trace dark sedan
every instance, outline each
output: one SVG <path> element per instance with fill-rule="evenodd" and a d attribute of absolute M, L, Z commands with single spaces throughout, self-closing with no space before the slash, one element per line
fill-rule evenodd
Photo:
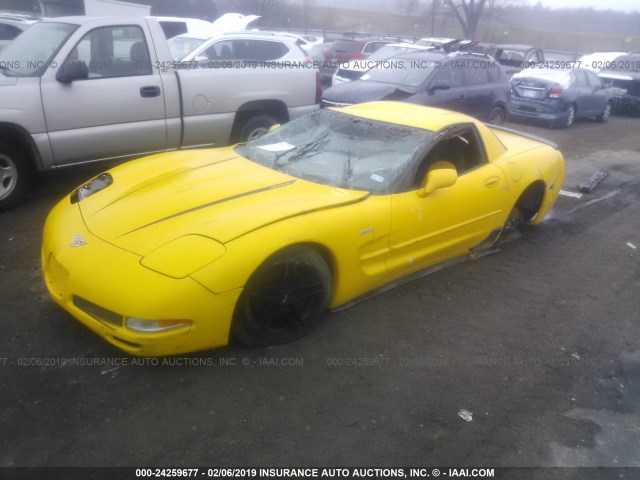
<path fill-rule="evenodd" d="M 611 113 L 613 105 L 613 98 L 611 90 L 605 86 L 598 76 L 588 70 L 582 69 L 560 70 L 527 69 L 515 75 L 511 79 L 512 92 L 511 113 L 513 119 L 534 119 L 545 123 L 551 127 L 571 127 L 577 118 L 592 117 L 603 123 L 607 121 Z"/>
<path fill-rule="evenodd" d="M 456 52 L 448 54 L 440 52 L 417 52 L 403 54 L 389 59 L 379 66 L 368 71 L 360 80 L 344 83 L 325 90 L 322 100 L 322 106 L 342 106 L 378 100 L 393 100 L 443 108 L 460 112 L 497 125 L 503 125 L 509 114 L 510 85 L 502 67 L 490 57 L 484 55 Z"/>

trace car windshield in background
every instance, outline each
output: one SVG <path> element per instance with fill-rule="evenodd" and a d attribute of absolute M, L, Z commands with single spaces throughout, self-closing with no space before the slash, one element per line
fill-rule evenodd
<path fill-rule="evenodd" d="M 270 168 L 298 178 L 326 185 L 355 190 L 365 190 L 375 194 L 393 193 L 401 182 L 415 155 L 434 135 L 430 131 L 357 117 L 327 109 L 323 109 L 280 127 L 272 132 L 235 149 L 240 155 Z"/>
<path fill-rule="evenodd" d="M 172 58 L 177 60 L 181 60 L 198 47 L 203 43 L 204 43 L 205 39 L 190 37 L 179 36 L 171 38 L 168 42 L 170 49 Z"/>
<path fill-rule="evenodd" d="M 631 72 L 640 72 L 640 55 L 626 55 L 618 57 L 612 61 L 610 66 L 610 70 L 622 71 Z"/>
<path fill-rule="evenodd" d="M 361 79 L 402 86 L 417 87 L 423 84 L 435 67 L 434 60 L 430 60 L 418 57 L 411 56 L 403 57 L 395 57 L 388 63 L 386 62 L 369 70 Z"/>
<path fill-rule="evenodd" d="M 79 26 L 65 23 L 42 22 L 35 24 L 20 35 L 8 46 L 0 52 L 0 70 L 3 74 L 13 76 L 40 76 L 47 68 L 55 66 L 50 65 L 51 60 L 65 41 Z"/>

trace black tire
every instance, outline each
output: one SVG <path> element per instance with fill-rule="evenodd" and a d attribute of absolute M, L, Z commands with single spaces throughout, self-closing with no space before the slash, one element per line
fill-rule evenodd
<path fill-rule="evenodd" d="M 521 210 L 518 206 L 514 206 L 508 216 L 503 226 L 500 236 L 502 238 L 511 234 L 519 232 L 520 227 L 524 222 Z"/>
<path fill-rule="evenodd" d="M 499 106 L 494 106 L 490 112 L 487 119 L 487 123 L 494 125 L 500 126 L 504 124 L 506 120 L 506 113 L 503 108 Z"/>
<path fill-rule="evenodd" d="M 25 160 L 19 151 L 13 146 L 0 146 L 0 211 L 10 210 L 20 204 L 25 198 L 27 193 L 30 180 L 30 174 Z"/>
<path fill-rule="evenodd" d="M 277 120 L 270 116 L 266 115 L 257 115 L 248 119 L 242 126 L 239 133 L 239 142 L 246 142 L 258 138 L 268 132 L 270 127 L 278 123 Z"/>
<path fill-rule="evenodd" d="M 302 247 L 294 247 L 282 251 L 272 256 L 259 267 L 247 283 L 235 309 L 232 327 L 232 332 L 236 339 L 247 346 L 257 346 L 287 343 L 305 336 L 317 327 L 326 312 L 331 290 L 331 273 L 327 264 L 320 254 L 310 248 Z"/>
<path fill-rule="evenodd" d="M 576 109 L 574 105 L 569 105 L 567 109 L 567 117 L 566 119 L 561 126 L 563 128 L 569 128 L 574 125 L 576 113 Z"/>
<path fill-rule="evenodd" d="M 612 104 L 608 101 L 604 108 L 602 113 L 596 117 L 596 120 L 601 123 L 605 123 L 608 121 L 612 111 Z"/>

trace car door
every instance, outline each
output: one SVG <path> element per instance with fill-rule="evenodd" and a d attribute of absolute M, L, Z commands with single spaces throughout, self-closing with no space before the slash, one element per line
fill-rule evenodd
<path fill-rule="evenodd" d="M 573 88 L 575 92 L 575 101 L 577 109 L 577 116 L 582 117 L 593 114 L 594 107 L 592 98 L 592 89 L 589 85 L 584 71 L 575 69 L 574 74 L 576 80 Z"/>
<path fill-rule="evenodd" d="M 593 108 L 593 113 L 598 114 L 602 113 L 609 99 L 608 91 L 603 87 L 601 79 L 597 75 L 590 71 L 585 70 L 584 73 L 591 91 L 591 101 Z"/>
<path fill-rule="evenodd" d="M 424 100 L 419 103 L 430 106 L 447 109 L 460 112 L 464 112 L 466 108 L 466 87 L 464 84 L 464 75 L 462 69 L 454 69 L 450 63 L 444 63 L 429 76 L 424 87 L 424 94 L 420 97 Z M 434 88 L 437 84 L 445 81 L 449 85 L 449 89 Z"/>
<path fill-rule="evenodd" d="M 486 161 L 486 155 L 479 134 L 473 125 L 466 124 L 439 135 L 417 169 L 410 189 L 392 196 L 390 247 L 387 264 L 390 274 L 404 274 L 462 255 L 491 238 L 495 239 L 500 230 L 502 220 L 506 215 L 504 211 L 506 198 L 506 180 L 501 169 Z M 458 178 L 454 185 L 437 190 L 425 196 L 419 195 L 425 177 L 434 162 L 448 161 L 456 167 Z"/>
<path fill-rule="evenodd" d="M 467 60 L 459 62 L 463 65 L 464 76 L 467 87 L 465 113 L 479 119 L 486 119 L 493 104 L 496 97 L 496 93 L 490 82 L 490 69 L 487 62 L 478 60 Z"/>
<path fill-rule="evenodd" d="M 167 132 L 165 102 L 162 81 L 158 70 L 151 64 L 147 42 L 142 27 L 138 25 L 120 25 L 93 29 L 85 34 L 66 57 L 64 63 L 83 61 L 88 68 L 88 77 L 65 83 L 56 80 L 57 69 L 50 69 L 43 75 L 41 83 L 42 101 L 51 145 L 56 165 L 64 165 L 78 162 L 144 154 L 167 149 Z"/>

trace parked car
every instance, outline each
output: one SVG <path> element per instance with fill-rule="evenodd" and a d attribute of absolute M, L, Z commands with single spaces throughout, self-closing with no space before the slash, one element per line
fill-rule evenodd
<path fill-rule="evenodd" d="M 635 115 L 640 115 L 640 53 L 634 54 L 622 55 L 609 62 L 604 63 L 604 69 L 599 72 L 599 77 L 607 84 L 612 86 L 615 102 L 615 108 L 616 112 L 625 113 Z"/>
<path fill-rule="evenodd" d="M 172 59 L 177 60 L 181 60 L 183 59 L 207 40 L 212 37 L 212 33 L 187 33 L 185 34 L 181 34 L 173 37 L 168 40 L 168 44 L 171 52 Z"/>
<path fill-rule="evenodd" d="M 298 34 L 287 32 L 278 32 L 282 35 L 285 35 L 294 38 L 297 45 L 307 52 L 313 47 L 320 44 L 324 43 L 324 39 L 321 37 L 303 34 Z"/>
<path fill-rule="evenodd" d="M 580 64 L 579 60 L 583 55 L 577 52 L 543 49 L 542 53 L 544 57 L 544 61 L 549 62 L 556 64 L 562 65 L 562 63 L 568 64 L 565 68 L 580 68 L 585 66 Z"/>
<path fill-rule="evenodd" d="M 302 48 L 297 45 L 295 38 L 289 35 L 282 35 L 277 32 L 259 31 L 244 31 L 240 32 L 227 32 L 210 38 L 197 47 L 181 60 L 185 62 L 197 62 L 206 68 L 215 67 L 216 62 L 229 61 L 281 62 L 281 66 L 285 66 L 284 62 L 303 63 L 308 57 Z"/>
<path fill-rule="evenodd" d="M 332 77 L 332 85 L 336 85 L 346 82 L 359 79 L 363 75 L 371 68 L 379 65 L 386 60 L 405 52 L 416 51 L 424 51 L 433 50 L 433 47 L 407 43 L 391 43 L 384 46 L 372 54 L 367 59 L 361 60 L 354 60 L 341 64 Z"/>
<path fill-rule="evenodd" d="M 529 69 L 544 63 L 546 59 L 542 50 L 533 46 L 512 44 L 497 45 L 488 53 L 493 57 L 504 67 L 508 77 L 525 69 Z"/>
<path fill-rule="evenodd" d="M 415 42 L 415 44 L 420 46 L 431 47 L 435 50 L 441 50 L 448 51 L 451 46 L 456 44 L 460 42 L 460 39 L 446 38 L 440 38 L 428 37 L 426 38 L 422 38 Z"/>
<path fill-rule="evenodd" d="M 49 214 L 43 232 L 42 265 L 46 286 L 53 300 L 84 325 L 121 350 L 140 356 L 171 355 L 223 346 L 233 337 L 250 346 L 289 342 L 309 334 L 322 320 L 327 309 L 342 308 L 379 288 L 448 261 L 491 249 L 501 237 L 522 222 L 540 223 L 553 206 L 564 178 L 563 154 L 545 140 L 496 127 L 490 127 L 467 116 L 442 110 L 395 102 L 379 102 L 338 109 L 324 109 L 288 123 L 258 139 L 235 147 L 167 153 L 134 161 L 100 174 L 65 197 Z"/>
<path fill-rule="evenodd" d="M 342 38 L 334 41 L 325 52 L 325 60 L 321 69 L 324 82 L 330 84 L 334 73 L 340 65 L 348 61 L 366 58 L 384 46 L 390 43 L 394 43 L 392 40 L 379 37 L 367 37 L 363 38 Z"/>
<path fill-rule="evenodd" d="M 8 45 L 20 34 L 34 24 L 37 20 L 27 15 L 5 14 L 0 14 L 0 51 Z"/>
<path fill-rule="evenodd" d="M 543 122 L 552 127 L 571 127 L 577 118 L 594 117 L 600 122 L 607 122 L 612 111 L 613 105 L 613 98 L 611 90 L 605 86 L 598 76 L 586 69 L 527 69 L 513 76 L 511 80 L 512 89 L 511 108 L 512 119 L 534 119 Z"/>
<path fill-rule="evenodd" d="M 584 55 L 579 59 L 580 67 L 583 68 L 589 69 L 595 72 L 598 72 L 609 67 L 611 62 L 621 56 L 628 54 L 624 52 L 596 52 Z"/>
<path fill-rule="evenodd" d="M 494 124 L 503 124 L 509 115 L 510 84 L 502 67 L 489 57 L 484 55 L 459 52 L 447 54 L 443 52 L 429 51 L 402 54 L 393 58 L 394 64 L 388 68 L 382 66 L 373 68 L 358 80 L 334 86 L 326 90 L 323 95 L 321 106 L 343 106 L 377 100 L 396 100 L 449 109 L 467 114 Z"/>
<path fill-rule="evenodd" d="M 312 69 L 283 65 L 278 68 L 250 68 L 234 63 L 202 69 L 188 68 L 190 64 L 173 62 L 162 27 L 156 19 L 141 17 L 66 17 L 40 21 L 27 30 L 0 54 L 0 157 L 0 211 L 16 206 L 26 195 L 30 171 L 44 171 L 82 163 L 111 159 L 127 159 L 151 153 L 193 147 L 226 145 L 265 133 L 272 124 L 282 123 L 318 109 L 321 87 L 318 73 Z M 291 39 L 260 35 L 251 46 L 268 44 L 265 50 L 297 51 L 301 59 L 304 55 Z"/>

